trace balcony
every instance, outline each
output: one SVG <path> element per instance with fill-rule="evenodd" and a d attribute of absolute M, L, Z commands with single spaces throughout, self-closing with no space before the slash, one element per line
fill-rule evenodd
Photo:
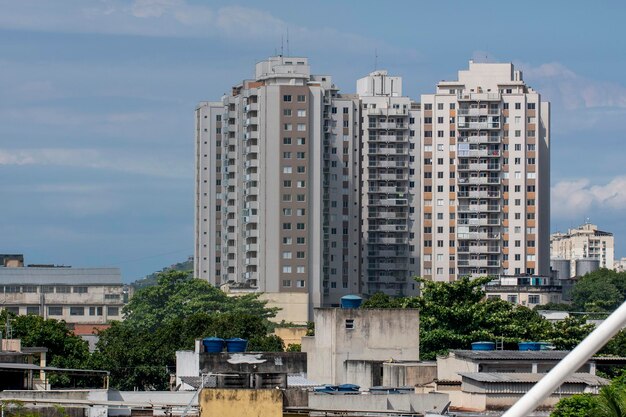
<path fill-rule="evenodd" d="M 404 168 L 408 166 L 408 163 L 405 161 L 368 161 L 367 164 L 370 167 L 396 168 Z"/>
<path fill-rule="evenodd" d="M 500 143 L 502 139 L 498 136 L 484 135 L 479 135 L 475 136 L 459 136 L 456 141 L 459 143 L 482 144 L 496 143 Z"/>
<path fill-rule="evenodd" d="M 459 213 L 462 212 L 500 212 L 500 205 L 498 204 L 489 205 L 485 204 L 476 204 L 474 205 L 459 205 L 457 210 Z"/>
<path fill-rule="evenodd" d="M 493 129 L 500 129 L 501 125 L 499 122 L 460 122 L 456 125 L 458 129 L 480 130 Z"/>
<path fill-rule="evenodd" d="M 475 150 L 469 149 L 471 150 L 458 150 L 458 156 L 461 157 L 499 157 L 500 155 L 500 151 L 498 150 L 491 150 L 485 149 Z"/>
<path fill-rule="evenodd" d="M 470 232 L 468 233 L 457 233 L 457 239 L 462 240 L 491 240 L 500 239 L 500 233 L 476 232 Z"/>
<path fill-rule="evenodd" d="M 490 93 L 492 92 L 482 93 L 480 92 L 476 93 L 472 92 L 468 93 L 464 92 L 457 93 L 457 100 L 460 101 L 500 101 L 502 96 L 498 93 Z"/>
<path fill-rule="evenodd" d="M 387 224 L 383 225 L 371 225 L 367 228 L 371 231 L 393 232 L 406 232 L 408 228 L 407 227 L 406 225 L 390 225 Z"/>
<path fill-rule="evenodd" d="M 498 218 L 493 219 L 485 218 L 459 218 L 457 221 L 457 225 L 481 226 L 499 226 L 501 222 Z"/>
<path fill-rule="evenodd" d="M 468 164 L 459 164 L 457 167 L 458 171 L 488 171 L 493 170 L 493 171 L 502 169 L 500 164 L 486 163 L 470 163 Z"/>

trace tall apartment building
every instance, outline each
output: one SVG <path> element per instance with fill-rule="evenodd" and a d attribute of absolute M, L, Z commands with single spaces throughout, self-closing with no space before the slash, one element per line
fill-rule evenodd
<path fill-rule="evenodd" d="M 599 259 L 601 268 L 613 269 L 615 267 L 614 262 L 614 238 L 612 233 L 598 230 L 598 226 L 590 223 L 586 223 L 576 228 L 570 229 L 565 233 L 557 232 L 550 235 L 551 258 L 556 259 L 563 259 L 571 261 L 571 276 L 575 276 L 575 261 L 581 259 Z"/>
<path fill-rule="evenodd" d="M 201 102 L 196 111 L 196 208 L 195 275 L 219 286 L 228 287 L 235 291 L 260 291 L 274 304 L 284 309 L 280 315 L 292 321 L 306 321 L 313 306 L 320 306 L 323 302 L 336 303 L 343 294 L 361 291 L 358 279 L 359 193 L 358 166 L 352 162 L 359 153 L 358 128 L 358 101 L 353 97 L 339 95 L 330 77 L 312 75 L 306 58 L 279 56 L 257 63 L 254 80 L 246 80 L 218 102 Z"/>
<path fill-rule="evenodd" d="M 421 197 L 423 221 L 421 253 L 421 271 L 424 278 L 442 281 L 451 281 L 462 275 L 547 275 L 549 271 L 549 172 L 550 112 L 549 103 L 542 101 L 539 94 L 523 82 L 521 72 L 515 70 L 512 64 L 470 62 L 468 70 L 459 71 L 458 80 L 439 82 L 435 94 L 422 95 L 421 148 L 422 178 Z"/>
<path fill-rule="evenodd" d="M 388 75 L 386 71 L 376 71 L 357 81 L 357 91 L 361 104 L 362 123 L 361 132 L 362 141 L 361 174 L 362 187 L 361 194 L 362 239 L 361 246 L 361 279 L 364 284 L 364 293 L 370 295 L 380 291 L 392 295 L 412 295 L 416 293 L 416 283 L 411 279 L 419 274 L 419 160 L 420 144 L 419 139 L 420 117 L 419 105 L 409 98 L 402 95 L 402 78 Z"/>

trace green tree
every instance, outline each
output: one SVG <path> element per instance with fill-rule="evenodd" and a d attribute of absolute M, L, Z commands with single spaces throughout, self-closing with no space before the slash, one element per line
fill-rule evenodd
<path fill-rule="evenodd" d="M 276 310 L 267 308 L 257 295 L 247 295 L 240 297 L 229 297 L 221 291 L 202 280 L 192 278 L 186 273 L 178 271 L 169 271 L 158 275 L 157 285 L 139 289 L 125 309 L 125 322 L 115 322 L 109 329 L 102 331 L 93 358 L 94 364 L 110 371 L 112 387 L 123 389 L 167 389 L 168 374 L 175 367 L 175 351 L 193 349 L 195 339 L 211 336 L 226 338 L 240 337 L 249 340 L 248 350 L 283 351 L 284 345 L 280 338 L 268 335 L 271 324 L 267 318 L 275 316 Z"/>
<path fill-rule="evenodd" d="M 626 272 L 619 272 L 603 268 L 583 276 L 574 286 L 572 291 L 573 305 L 580 311 L 597 312 L 614 311 L 626 298 Z"/>
<path fill-rule="evenodd" d="M 368 308 L 372 309 L 381 308 L 402 308 L 404 299 L 392 297 L 382 292 L 378 292 L 374 294 L 362 304 L 362 308 Z"/>
<path fill-rule="evenodd" d="M 22 346 L 29 347 L 44 347 L 48 348 L 47 357 L 47 366 L 78 369 L 90 367 L 90 356 L 88 343 L 72 333 L 67 327 L 65 322 L 52 319 L 46 319 L 37 315 L 26 315 L 16 316 L 4 310 L 0 314 L 0 327 L 4 328 L 7 318 L 11 320 L 12 333 L 14 338 L 21 339 Z M 72 382 L 70 378 L 61 374 L 56 374 L 50 376 L 50 382 L 57 387 L 68 386 Z M 79 383 L 87 384 L 90 380 L 81 379 Z"/>
<path fill-rule="evenodd" d="M 596 397 L 590 394 L 579 394 L 561 399 L 556 405 L 550 415 L 550 417 L 588 417 L 593 415 L 593 411 L 597 402 Z"/>
<path fill-rule="evenodd" d="M 595 329 L 595 325 L 586 323 L 586 316 L 578 315 L 572 315 L 561 321 L 558 321 L 553 324 L 546 337 L 555 347 L 558 350 L 571 350 L 575 347 L 590 333 Z"/>
<path fill-rule="evenodd" d="M 420 296 L 404 298 L 398 301 L 382 296 L 374 296 L 376 303 L 365 304 L 365 309 L 374 304 L 377 308 L 418 308 L 420 312 L 420 355 L 422 359 L 431 360 L 439 354 L 445 354 L 450 349 L 468 349 L 472 342 L 484 340 L 491 341 L 500 340 L 510 347 L 522 340 L 545 340 L 551 324 L 534 311 L 522 306 L 515 305 L 499 299 L 486 299 L 483 287 L 493 279 L 489 277 L 471 279 L 467 277 L 462 277 L 455 282 L 437 282 L 418 279 L 422 286 Z"/>

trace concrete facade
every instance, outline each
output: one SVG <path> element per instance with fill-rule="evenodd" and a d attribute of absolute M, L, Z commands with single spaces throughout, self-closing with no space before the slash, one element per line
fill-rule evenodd
<path fill-rule="evenodd" d="M 317 383 L 326 384 L 358 383 L 363 389 L 382 384 L 382 363 L 389 360 L 414 361 L 419 359 L 419 311 L 414 309 L 352 309 L 322 308 L 314 310 L 315 336 L 302 337 L 302 351 L 307 353 L 307 361 L 308 379 Z"/>
<path fill-rule="evenodd" d="M 568 260 L 571 262 L 570 269 L 570 277 L 576 276 L 576 261 L 581 260 L 592 259 L 599 260 L 599 268 L 614 269 L 614 237 L 612 233 L 598 230 L 598 226 L 590 223 L 586 223 L 576 228 L 570 229 L 565 233 L 557 232 L 550 235 L 551 258 Z"/>
<path fill-rule="evenodd" d="M 475 63 L 471 61 L 468 70 L 459 71 L 458 80 L 438 82 L 436 93 L 422 96 L 421 155 L 423 184 L 421 195 L 423 226 L 421 258 L 421 276 L 427 279 L 450 282 L 460 276 L 539 274 L 549 274 L 550 105 L 539 94 L 523 82 L 521 72 L 515 70 L 512 64 L 497 63 Z"/>
<path fill-rule="evenodd" d="M 283 391 L 274 389 L 257 390 L 221 389 L 202 389 L 199 396 L 200 417 L 238 417 L 242 416 L 253 417 L 283 417 Z"/>
<path fill-rule="evenodd" d="M 111 320 L 123 320 L 122 309 L 130 297 L 129 288 L 123 285 L 119 268 L 102 268 L 42 267 L 20 267 L 0 267 L 0 307 L 16 314 L 36 314 L 48 319 L 64 320 L 69 324 L 104 324 Z"/>

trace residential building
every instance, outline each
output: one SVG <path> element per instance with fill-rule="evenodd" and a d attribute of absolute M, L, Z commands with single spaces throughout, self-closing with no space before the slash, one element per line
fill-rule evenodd
<path fill-rule="evenodd" d="M 129 297 L 129 289 L 123 285 L 119 268 L 78 268 L 48 265 L 42 266 L 30 265 L 24 267 L 22 262 L 18 267 L 0 267 L 0 308 L 19 315 L 32 314 L 40 315 L 45 318 L 63 320 L 69 324 L 104 324 L 110 321 L 123 319 L 122 310 Z"/>
<path fill-rule="evenodd" d="M 501 276 L 485 286 L 486 295 L 488 299 L 501 299 L 508 302 L 525 306 L 532 308 L 538 305 L 544 305 L 550 303 L 561 303 L 564 301 L 563 294 L 563 283 L 550 276 Z"/>
<path fill-rule="evenodd" d="M 576 261 L 581 260 L 594 259 L 599 260 L 599 267 L 602 268 L 614 269 L 614 237 L 612 233 L 598 230 L 598 226 L 588 222 L 576 228 L 570 229 L 565 233 L 557 232 L 550 235 L 550 240 L 551 258 L 568 260 L 571 262 L 570 271 L 570 277 L 576 276 Z"/>
<path fill-rule="evenodd" d="M 416 295 L 416 283 L 411 279 L 419 274 L 419 216 L 420 208 L 418 203 L 420 178 L 419 153 L 420 146 L 419 137 L 420 116 L 419 105 L 402 94 L 402 78 L 388 75 L 386 71 L 376 71 L 357 81 L 357 94 L 360 100 L 362 120 L 361 131 L 362 149 L 361 164 L 361 195 L 360 199 L 362 223 L 361 258 L 361 280 L 364 284 L 363 293 L 370 295 L 380 292 L 395 296 Z"/>
<path fill-rule="evenodd" d="M 550 157 L 550 105 L 542 100 L 540 94 L 525 84 L 520 73 L 511 63 L 477 63 L 470 61 L 468 70 L 459 71 L 457 81 L 440 81 L 434 94 L 422 95 L 421 146 L 422 179 L 421 192 L 422 216 L 421 277 L 440 281 L 451 281 L 463 275 L 549 275 Z"/>
<path fill-rule="evenodd" d="M 616 261 L 614 261 L 615 270 L 618 272 L 626 272 L 626 257 L 623 257 Z"/>

